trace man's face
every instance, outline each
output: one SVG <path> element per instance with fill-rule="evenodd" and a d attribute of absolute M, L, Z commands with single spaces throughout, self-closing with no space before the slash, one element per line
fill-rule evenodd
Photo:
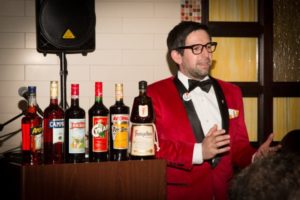
<path fill-rule="evenodd" d="M 201 53 L 197 55 L 193 53 L 192 49 L 184 49 L 183 55 L 181 57 L 181 63 L 176 63 L 179 64 L 179 70 L 184 74 L 190 78 L 195 79 L 202 79 L 209 74 L 212 62 L 212 54 L 207 51 L 205 47 L 204 46 Z M 188 46 L 198 44 L 204 45 L 210 42 L 210 38 L 206 31 L 202 30 L 198 30 L 190 33 L 186 39 L 185 44 L 185 46 Z"/>

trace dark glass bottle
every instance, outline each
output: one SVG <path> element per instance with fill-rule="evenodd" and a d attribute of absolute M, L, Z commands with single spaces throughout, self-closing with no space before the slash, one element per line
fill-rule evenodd
<path fill-rule="evenodd" d="M 36 87 L 34 86 L 29 86 L 28 89 L 29 94 L 28 105 L 27 111 L 25 116 L 23 117 L 21 121 L 22 135 L 22 163 L 25 165 L 31 165 L 42 164 L 43 160 L 42 159 L 43 134 L 42 122 L 42 118 L 37 114 Z"/>
<path fill-rule="evenodd" d="M 109 110 L 110 114 L 110 160 L 115 161 L 128 160 L 128 148 L 129 126 L 129 107 L 124 104 L 123 101 L 123 84 L 116 84 L 115 87 L 115 96 L 116 100 L 114 105 L 111 106 Z"/>
<path fill-rule="evenodd" d="M 50 103 L 48 107 L 44 110 L 44 163 L 46 164 L 63 163 L 64 158 L 63 154 L 64 132 L 64 111 L 59 107 L 58 102 L 58 81 L 51 81 L 50 84 Z"/>
<path fill-rule="evenodd" d="M 89 161 L 92 162 L 98 162 L 107 161 L 108 159 L 108 128 L 109 130 L 108 119 L 109 111 L 105 106 L 103 103 L 103 87 L 102 82 L 95 82 L 95 101 L 94 105 L 90 108 L 88 112 L 89 116 Z"/>
<path fill-rule="evenodd" d="M 67 109 L 65 113 L 65 161 L 69 163 L 76 163 L 85 162 L 85 128 L 86 124 L 85 117 L 85 112 L 79 105 L 79 84 L 71 84 L 71 104 L 70 108 Z"/>
<path fill-rule="evenodd" d="M 154 147 L 155 140 L 154 117 L 154 113 L 151 98 L 146 95 L 147 83 L 146 81 L 139 81 L 139 96 L 135 97 L 131 113 L 130 121 L 131 123 L 131 133 L 130 158 L 134 160 L 154 159 L 155 155 L 155 145 Z"/>

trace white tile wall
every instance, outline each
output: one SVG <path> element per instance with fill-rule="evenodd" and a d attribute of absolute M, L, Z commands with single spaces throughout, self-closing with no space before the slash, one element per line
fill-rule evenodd
<path fill-rule="evenodd" d="M 70 102 L 70 83 L 80 83 L 80 105 L 87 111 L 94 102 L 94 81 L 104 81 L 104 104 L 108 107 L 114 104 L 114 84 L 119 82 L 124 84 L 124 103 L 131 107 L 133 102 L 133 98 L 138 94 L 138 81 L 144 79 L 150 83 L 167 77 L 171 75 L 166 59 L 166 38 L 170 29 L 180 21 L 180 0 L 96 0 L 96 50 L 86 56 L 79 54 L 66 54 L 68 71 L 67 82 L 67 101 Z M 54 54 L 43 55 L 36 51 L 35 0 L 0 0 L 0 123 L 4 123 L 21 112 L 20 103 L 24 103 L 24 99 L 18 95 L 18 89 L 23 86 L 37 85 L 37 100 L 41 108 L 45 109 L 49 103 L 49 80 L 60 80 L 60 61 L 58 56 Z M 6 140 L 0 139 L 0 153 L 21 145 L 21 132 Z M 4 130 L 0 132 L 0 136 L 20 129 L 20 117 L 13 122 L 5 126 Z"/>
<path fill-rule="evenodd" d="M 8 49 L 24 48 L 25 41 L 24 33 L 0 33 L 0 48 L 3 49 L 5 48 Z"/>
<path fill-rule="evenodd" d="M 1 4 L 0 11 L 0 16 L 13 16 L 11 17 L 20 16 L 24 16 L 24 1 L 16 0 L 1 0 L 0 3 Z"/>
<path fill-rule="evenodd" d="M 19 80 L 20 81 L 24 80 L 25 74 L 24 69 L 24 65 L 0 65 L 0 77 L 1 83 L 0 88 L 6 89 L 5 87 L 1 87 L 5 84 L 2 82 L 7 81 L 11 81 L 8 83 L 12 84 Z M 6 93 L 4 90 L 0 92 L 0 96 L 5 95 L 6 97 L 7 93 L 7 91 Z M 17 83 L 19 84 L 18 81 Z"/>

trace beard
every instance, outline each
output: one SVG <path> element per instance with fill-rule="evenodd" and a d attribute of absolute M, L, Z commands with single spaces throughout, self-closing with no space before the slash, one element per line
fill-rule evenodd
<path fill-rule="evenodd" d="M 191 67 L 187 69 L 187 70 L 189 74 L 192 78 L 202 80 L 204 78 L 208 75 L 209 75 L 212 63 L 213 62 L 209 59 L 205 59 L 204 61 L 200 61 L 196 63 L 195 67 Z"/>

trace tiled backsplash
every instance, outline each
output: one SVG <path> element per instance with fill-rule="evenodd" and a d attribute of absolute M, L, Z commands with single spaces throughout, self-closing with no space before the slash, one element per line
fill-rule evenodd
<path fill-rule="evenodd" d="M 67 54 L 68 69 L 67 84 L 67 101 L 70 102 L 70 83 L 80 83 L 80 105 L 87 111 L 94 102 L 94 81 L 104 81 L 104 103 L 108 107 L 114 104 L 114 84 L 121 81 L 124 85 L 124 100 L 127 105 L 132 107 L 133 99 L 138 93 L 138 81 L 143 79 L 151 83 L 171 75 L 166 59 L 166 38 L 170 29 L 180 21 L 180 0 L 96 0 L 96 50 L 86 56 L 79 54 Z M 23 98 L 18 95 L 18 89 L 23 86 L 33 85 L 37 86 L 37 100 L 41 108 L 45 109 L 49 103 L 50 80 L 60 80 L 60 61 L 57 55 L 51 54 L 44 55 L 36 51 L 35 18 L 35 0 L 0 0 L 1 5 L 0 14 L 0 123 L 4 123 L 21 112 L 17 105 Z M 0 144 L 0 153 L 20 145 L 21 141 L 21 132 Z M 21 129 L 20 118 L 5 126 L 0 136 Z"/>

